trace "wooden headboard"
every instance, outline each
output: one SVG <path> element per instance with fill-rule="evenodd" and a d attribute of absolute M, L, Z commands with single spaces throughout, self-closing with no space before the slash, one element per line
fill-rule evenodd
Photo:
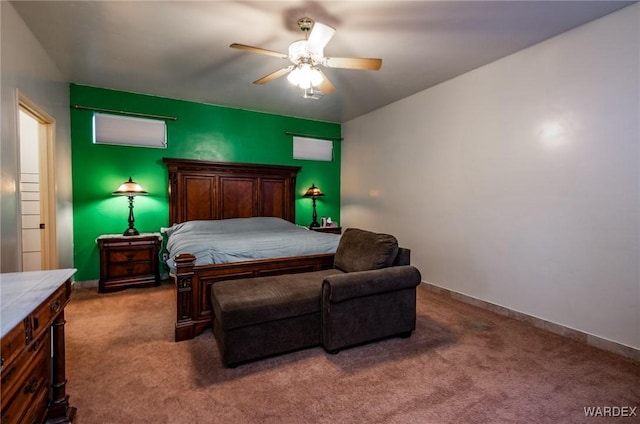
<path fill-rule="evenodd" d="M 292 166 L 215 162 L 185 159 L 163 158 L 168 168 L 169 186 L 169 225 L 192 220 L 205 220 L 246 217 L 271 216 L 282 218 L 291 222 L 295 220 L 296 177 L 301 167 Z"/>

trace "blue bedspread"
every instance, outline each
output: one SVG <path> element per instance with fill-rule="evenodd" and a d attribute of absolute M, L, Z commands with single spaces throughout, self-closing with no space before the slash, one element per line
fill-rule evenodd
<path fill-rule="evenodd" d="M 335 253 L 341 235 L 316 232 L 279 218 L 269 217 L 255 217 L 200 221 L 191 221 L 174 225 L 169 228 L 163 228 L 162 232 L 168 236 L 166 248 L 169 254 L 168 265 L 172 273 L 175 269 L 173 259 L 177 254 L 190 253 L 196 257 L 195 265 L 233 262 L 328 253 Z"/>

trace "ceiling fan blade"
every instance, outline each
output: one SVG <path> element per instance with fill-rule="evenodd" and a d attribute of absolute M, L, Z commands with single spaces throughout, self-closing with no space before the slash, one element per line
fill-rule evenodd
<path fill-rule="evenodd" d="M 249 51 L 249 52 L 267 55 L 285 59 L 288 57 L 286 54 L 274 51 L 256 47 L 246 45 L 237 43 L 234 43 L 229 46 L 232 48 Z"/>
<path fill-rule="evenodd" d="M 324 48 L 334 35 L 336 31 L 335 29 L 327 25 L 317 22 L 313 26 L 308 38 L 307 43 L 307 47 L 309 51 L 316 53 L 321 53 Z"/>
<path fill-rule="evenodd" d="M 335 91 L 336 89 L 335 87 L 327 77 L 320 69 L 319 71 L 323 78 L 323 80 L 318 87 L 321 92 L 325 95 L 327 95 Z"/>
<path fill-rule="evenodd" d="M 324 64 L 329 67 L 336 68 L 352 69 L 365 70 L 379 70 L 382 65 L 382 59 L 376 58 L 347 58 L 333 57 L 325 58 Z"/>
<path fill-rule="evenodd" d="M 290 65 L 290 66 L 280 69 L 261 78 L 255 81 L 254 80 L 254 84 L 265 84 L 282 76 L 286 74 L 291 71 L 294 67 L 294 65 Z"/>

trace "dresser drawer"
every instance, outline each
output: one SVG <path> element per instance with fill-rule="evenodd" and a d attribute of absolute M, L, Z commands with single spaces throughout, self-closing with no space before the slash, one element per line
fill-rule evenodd
<path fill-rule="evenodd" d="M 2 370 L 0 394 L 3 407 L 10 394 L 14 392 L 15 386 L 25 379 L 25 375 L 28 371 L 29 367 L 42 355 L 42 351 L 47 349 L 50 338 L 48 331 L 33 342 L 29 348 L 12 363 L 7 367 Z"/>
<path fill-rule="evenodd" d="M 150 261 L 152 252 L 148 247 L 143 249 L 114 250 L 110 250 L 108 254 L 109 256 L 108 260 L 112 263 L 142 261 Z"/>
<path fill-rule="evenodd" d="M 5 372 L 10 366 L 15 357 L 19 354 L 26 344 L 26 331 L 24 321 L 21 321 L 18 325 L 11 330 L 2 339 L 0 347 L 2 376 L 2 385 L 4 385 L 4 380 Z"/>
<path fill-rule="evenodd" d="M 35 397 L 35 401 L 25 415 L 22 420 L 23 423 L 28 424 L 38 424 L 42 423 L 45 414 L 47 410 L 49 398 L 49 391 L 47 386 L 45 385 L 41 390 L 39 394 Z"/>
<path fill-rule="evenodd" d="M 131 277 L 149 274 L 153 274 L 152 268 L 150 263 L 146 262 L 140 262 L 136 263 L 114 264 L 110 267 L 109 272 L 109 278 L 120 278 Z"/>
<path fill-rule="evenodd" d="M 46 348 L 49 344 L 48 332 L 42 337 L 42 341 L 38 346 L 35 353 L 28 367 L 22 369 L 27 371 L 20 377 L 20 372 L 16 371 L 18 384 L 13 384 L 5 395 L 3 386 L 2 407 L 2 424 L 23 422 L 23 416 L 27 410 L 31 408 L 41 400 L 43 391 L 48 393 L 49 388 L 50 366 L 49 350 Z"/>
<path fill-rule="evenodd" d="M 32 315 L 32 328 L 34 337 L 37 337 L 42 330 L 48 328 L 56 315 L 63 309 L 66 304 L 68 299 L 66 287 L 63 285 L 56 290 L 49 298 L 35 309 Z"/>

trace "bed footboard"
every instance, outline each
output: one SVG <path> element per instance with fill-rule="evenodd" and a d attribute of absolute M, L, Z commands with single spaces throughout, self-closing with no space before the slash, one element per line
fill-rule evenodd
<path fill-rule="evenodd" d="M 333 266 L 334 254 L 322 254 L 251 261 L 195 266 L 195 256 L 188 254 L 181 254 L 174 259 L 176 268 L 174 277 L 176 292 L 176 311 L 175 341 L 179 341 L 191 339 L 200 334 L 208 327 L 212 325 L 213 315 L 210 296 L 211 290 L 211 285 L 218 281 L 274 275 L 288 274 L 328 269 Z"/>

